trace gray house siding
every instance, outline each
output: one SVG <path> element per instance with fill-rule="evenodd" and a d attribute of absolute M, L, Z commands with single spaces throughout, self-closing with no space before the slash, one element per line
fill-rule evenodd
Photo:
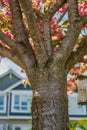
<path fill-rule="evenodd" d="M 19 81 L 20 79 L 13 74 L 11 73 L 12 74 L 10 78 L 10 74 L 5 75 L 7 76 L 1 78 L 0 81 L 0 90 L 2 91 L 8 88 L 12 85 Z"/>

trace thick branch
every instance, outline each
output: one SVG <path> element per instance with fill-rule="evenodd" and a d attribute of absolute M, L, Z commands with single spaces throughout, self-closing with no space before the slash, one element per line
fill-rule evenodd
<path fill-rule="evenodd" d="M 37 9 L 33 9 L 33 10 L 36 14 L 38 18 L 43 19 L 44 15 L 38 10 Z"/>
<path fill-rule="evenodd" d="M 78 11 L 78 4 L 77 0 L 68 0 L 69 8 L 69 13 L 68 11 L 69 16 L 68 14 L 69 18 L 69 23 L 72 24 L 77 21 L 78 23 L 78 19 L 76 18 L 80 17 Z"/>
<path fill-rule="evenodd" d="M 19 59 L 15 53 L 11 52 L 11 49 L 9 49 L 5 47 L 3 47 L 0 43 L 0 54 L 8 58 L 14 62 L 21 67 L 24 68 L 24 66 L 20 59 Z"/>
<path fill-rule="evenodd" d="M 8 46 L 11 48 L 15 48 L 15 42 L 11 39 L 3 32 L 0 30 L 0 39 L 3 43 L 4 41 L 6 45 L 7 43 L 7 47 Z"/>
<path fill-rule="evenodd" d="M 79 47 L 76 52 L 72 52 L 67 61 L 65 67 L 67 72 L 69 72 L 70 69 L 77 63 L 82 62 L 82 60 L 85 54 L 86 56 L 87 52 L 87 39 L 82 39 L 82 40 Z"/>
<path fill-rule="evenodd" d="M 13 52 L 13 53 L 17 55 L 18 58 L 19 56 L 19 60 L 20 58 L 23 63 L 28 61 L 25 59 L 27 58 L 29 62 L 28 65 L 29 69 L 30 67 L 30 71 L 34 66 L 36 61 L 35 60 L 34 54 L 33 56 L 32 53 L 27 51 L 27 48 L 25 48 L 24 44 L 20 43 L 22 44 L 20 44 L 12 40 L 7 36 L 6 37 L 6 33 L 5 35 L 0 29 L 0 40 L 4 42 L 5 42 L 5 44 L 9 46 L 9 47 Z"/>
<path fill-rule="evenodd" d="M 48 15 L 50 20 L 59 8 L 60 9 L 67 1 L 68 0 L 60 0 L 57 2 L 56 3 L 52 8 L 50 8 L 46 14 L 47 17 Z"/>
<path fill-rule="evenodd" d="M 13 33 L 14 37 L 17 42 L 23 42 L 28 44 L 29 43 L 28 38 L 28 36 L 25 30 L 25 27 L 23 21 L 22 14 L 18 0 L 9 0 L 10 8 L 12 16 L 12 21 Z"/>
<path fill-rule="evenodd" d="M 29 56 L 30 60 L 31 58 L 33 62 L 35 60 L 34 53 L 30 44 L 29 45 L 28 35 L 27 35 L 23 21 L 22 14 L 18 0 L 9 0 L 10 8 L 12 14 L 12 18 L 13 32 L 14 37 L 17 43 L 21 45 L 19 45 L 21 47 L 18 47 L 18 44 L 17 46 L 19 50 L 20 48 L 20 51 L 23 55 L 25 50 L 26 52 Z"/>
<path fill-rule="evenodd" d="M 62 58 L 64 59 L 65 63 L 67 59 L 70 55 L 72 51 L 75 44 L 76 40 L 78 37 L 80 33 L 82 27 L 82 23 L 80 18 L 81 18 L 78 13 L 77 7 L 78 5 L 76 1 L 77 0 L 69 0 L 69 24 L 68 31 L 65 38 L 63 40 L 62 45 L 60 51 L 62 54 Z"/>
<path fill-rule="evenodd" d="M 52 54 L 52 44 L 51 41 L 52 43 L 51 39 L 51 35 L 50 22 L 48 18 L 44 18 L 43 22 L 44 28 L 44 40 L 47 52 L 49 56 Z"/>
<path fill-rule="evenodd" d="M 37 25 L 36 18 L 35 20 L 35 15 L 33 9 L 31 5 L 31 1 L 29 0 L 19 0 L 19 2 L 20 2 L 24 12 L 27 19 L 30 32 L 30 35 L 33 40 L 34 45 L 35 49 L 34 50 L 37 61 L 40 66 L 44 66 L 44 65 L 47 61 L 48 58 L 44 43 L 43 39 L 42 38 L 41 34 Z"/>

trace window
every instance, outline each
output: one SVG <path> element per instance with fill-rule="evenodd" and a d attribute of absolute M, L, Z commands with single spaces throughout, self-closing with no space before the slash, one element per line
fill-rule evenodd
<path fill-rule="evenodd" d="M 6 112 L 6 96 L 1 95 L 0 98 L 0 113 Z"/>
<path fill-rule="evenodd" d="M 32 97 L 32 93 L 27 92 L 29 93 L 23 93 L 19 92 L 21 93 L 13 93 L 12 96 L 12 112 L 22 112 L 31 113 L 31 105 Z"/>
<path fill-rule="evenodd" d="M 15 124 L 14 123 L 13 128 L 12 130 L 31 130 L 32 125 L 30 124 Z"/>

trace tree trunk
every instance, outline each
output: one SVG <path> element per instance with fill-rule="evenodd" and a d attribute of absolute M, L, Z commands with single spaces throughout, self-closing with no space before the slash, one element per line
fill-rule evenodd
<path fill-rule="evenodd" d="M 32 109 L 32 119 L 33 117 L 32 124 L 32 130 L 69 130 L 68 125 L 68 107 L 67 92 L 66 83 L 66 79 L 63 74 L 62 78 L 60 74 L 57 78 L 58 79 L 53 78 L 47 81 L 39 77 L 39 80 L 36 80 L 34 84 L 33 94 Z"/>

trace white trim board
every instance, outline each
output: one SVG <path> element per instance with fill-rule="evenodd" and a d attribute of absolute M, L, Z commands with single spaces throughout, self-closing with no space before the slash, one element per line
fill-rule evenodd
<path fill-rule="evenodd" d="M 72 120 L 80 120 L 85 118 L 83 117 L 69 117 L 70 122 Z"/>
<path fill-rule="evenodd" d="M 20 74 L 16 73 L 13 69 L 10 69 L 8 70 L 2 74 L 0 75 L 0 79 L 7 75 L 11 73 L 13 74 L 20 79 L 24 79 Z"/>
<path fill-rule="evenodd" d="M 6 120 L 13 119 L 21 119 L 19 120 L 30 119 L 31 121 L 32 117 L 32 116 L 0 116 L 0 119 L 8 119 Z"/>

